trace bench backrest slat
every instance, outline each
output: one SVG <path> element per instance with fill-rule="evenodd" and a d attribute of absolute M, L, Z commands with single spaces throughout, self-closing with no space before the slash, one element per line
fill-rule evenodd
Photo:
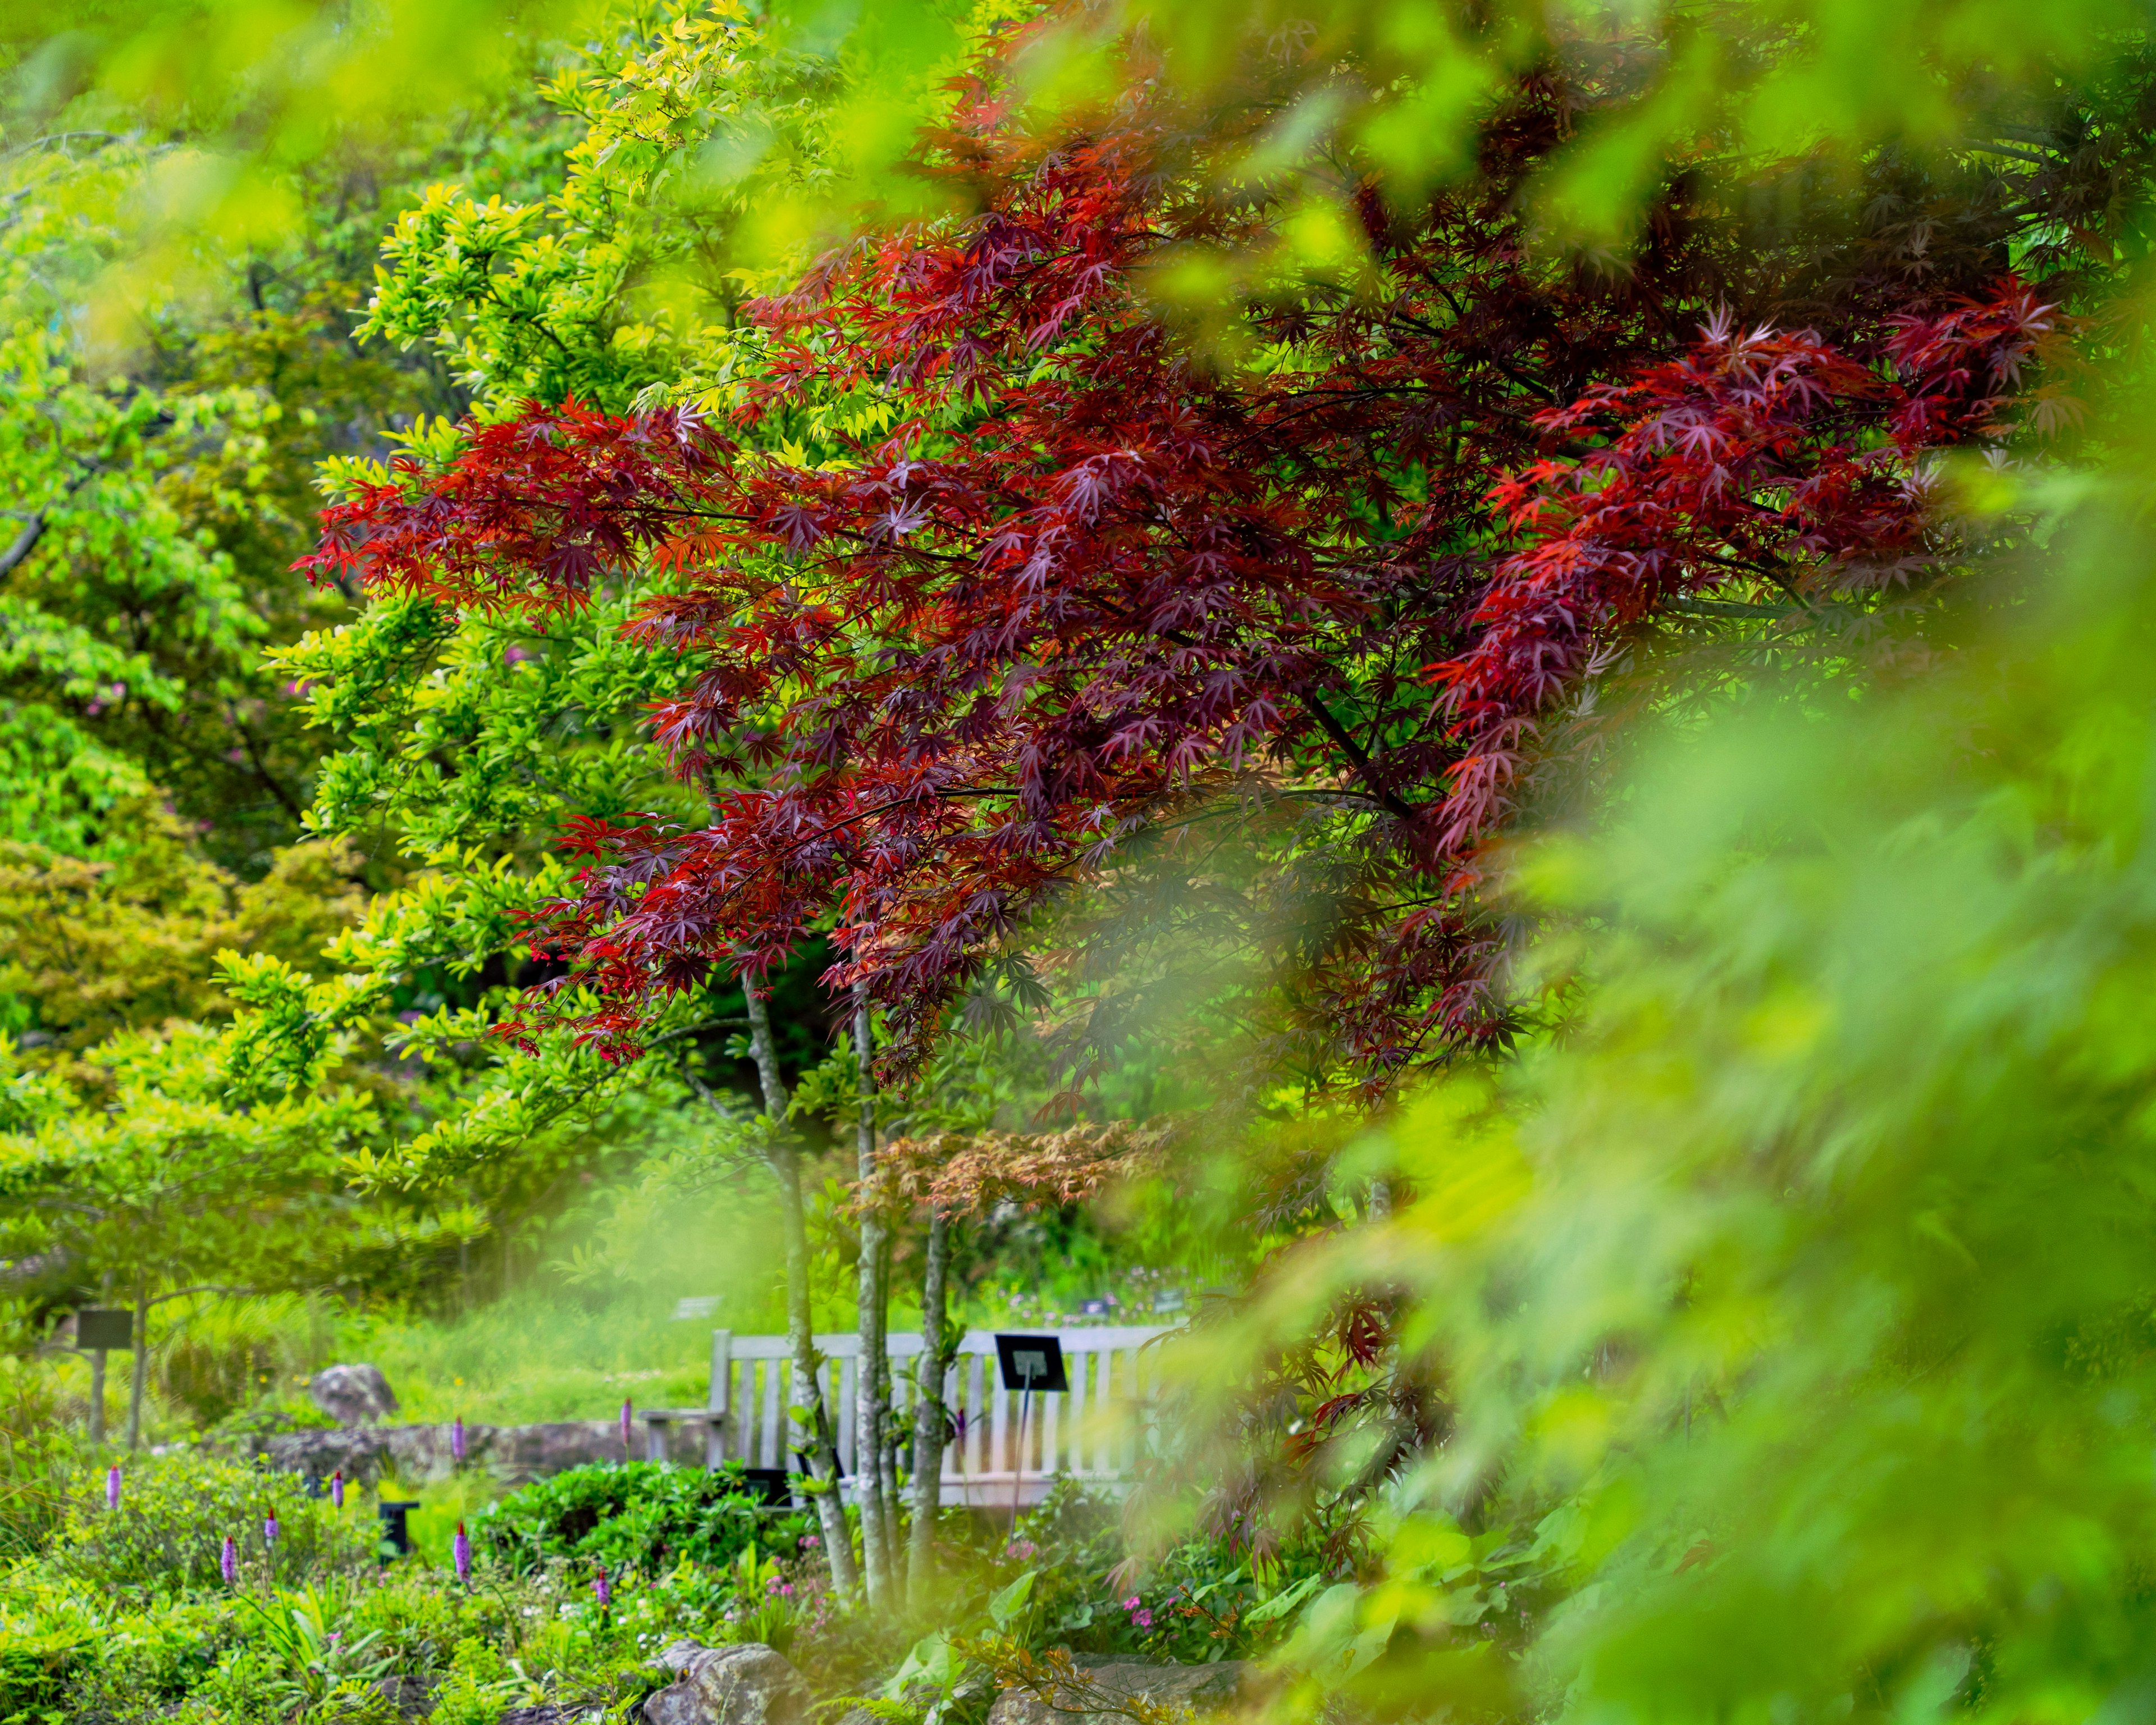
<path fill-rule="evenodd" d="M 959 1436 L 944 1450 L 943 1478 L 954 1485 L 1013 1479 L 1015 1468 L 1030 1478 L 1058 1472 L 1103 1483 L 1128 1478 L 1142 1445 L 1147 1396 L 1157 1388 L 1157 1373 L 1144 1356 L 1147 1344 L 1172 1331 L 1169 1326 L 1100 1326 L 1052 1332 L 1063 1349 L 1070 1389 L 1067 1394 L 1035 1396 L 1022 1459 L 1017 1453 L 1019 1395 L 1001 1387 L 993 1331 L 969 1331 L 961 1340 L 943 1388 L 945 1407 L 963 1420 Z M 711 1462 L 735 1459 L 751 1467 L 788 1468 L 799 1465 L 789 1452 L 798 1437 L 784 1409 L 803 1399 L 793 1389 L 787 1337 L 713 1332 L 707 1452 Z M 815 1337 L 843 1471 L 850 1476 L 858 1466 L 852 1405 L 860 1353 L 857 1334 L 841 1332 Z M 909 1433 L 921 1337 L 903 1332 L 889 1337 L 896 1429 Z"/>

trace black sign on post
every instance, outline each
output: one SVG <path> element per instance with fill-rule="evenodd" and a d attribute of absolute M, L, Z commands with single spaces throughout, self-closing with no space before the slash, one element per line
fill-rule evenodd
<path fill-rule="evenodd" d="M 1059 1339 L 1054 1336 L 998 1333 L 994 1337 L 998 1358 L 1002 1386 L 1008 1390 L 1067 1394 L 1068 1386 L 1064 1358 Z"/>
<path fill-rule="evenodd" d="M 1019 1485 L 1025 1470 L 1029 1404 L 1033 1393 L 1067 1393 L 1068 1384 L 1060 1341 L 1055 1336 L 997 1333 L 994 1337 L 1004 1389 L 1023 1391 L 1017 1446 L 1012 1456 L 1013 1495 L 1010 1536 L 1015 1540 L 1019 1508 Z"/>
<path fill-rule="evenodd" d="M 75 1313 L 75 1346 L 85 1351 L 127 1350 L 132 1347 L 132 1314 L 128 1309 L 83 1309 Z"/>
<path fill-rule="evenodd" d="M 105 1439 L 105 1373 L 107 1352 L 113 1350 L 129 1350 L 132 1348 L 133 1314 L 126 1308 L 92 1308 L 79 1310 L 74 1315 L 75 1347 L 90 1357 L 91 1380 L 87 1434 L 92 1445 L 102 1445 Z"/>
<path fill-rule="evenodd" d="M 394 1556 L 408 1555 L 412 1548 L 407 1517 L 410 1511 L 422 1507 L 418 1501 L 395 1501 L 383 1499 L 377 1502 L 377 1515 L 382 1525 L 382 1540 L 392 1548 Z"/>

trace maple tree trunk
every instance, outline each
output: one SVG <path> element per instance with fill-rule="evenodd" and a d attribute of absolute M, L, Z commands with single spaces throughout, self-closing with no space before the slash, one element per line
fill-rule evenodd
<path fill-rule="evenodd" d="M 125 1439 L 126 1449 L 131 1453 L 139 1449 L 148 1365 L 148 1337 L 149 1305 L 146 1273 L 138 1270 L 135 1286 L 133 1347 L 128 1412 Z"/>
<path fill-rule="evenodd" d="M 767 1156 L 779 1187 L 783 1234 L 793 1397 L 808 1415 L 807 1440 L 811 1477 L 823 1488 L 814 1494 L 834 1587 L 851 1593 L 859 1584 L 843 1501 L 839 1493 L 839 1461 L 822 1392 L 814 1338 L 808 1247 L 797 1147 L 783 1126 L 788 1099 L 778 1063 L 767 1004 L 743 977 L 751 1034 L 751 1048 L 775 1133 Z"/>
<path fill-rule="evenodd" d="M 887 1287 L 885 1274 L 886 1232 L 876 1177 L 875 1105 L 870 1067 L 872 1034 L 865 991 L 855 986 L 853 1026 L 860 1096 L 856 1134 L 858 1189 L 862 1204 L 857 1277 L 857 1322 L 860 1343 L 855 1403 L 855 1490 L 860 1507 L 868 1597 L 872 1607 L 895 1605 L 898 1589 L 891 1516 L 895 1507 L 886 1497 L 882 1461 L 888 1400 Z"/>
<path fill-rule="evenodd" d="M 912 1444 L 913 1497 L 909 1560 L 910 1588 L 917 1607 L 927 1601 L 933 1562 L 934 1531 L 940 1509 L 941 1471 L 947 1420 L 942 1394 L 945 1373 L 945 1278 L 948 1252 L 948 1220 L 931 1205 L 921 1295 L 922 1350 L 916 1361 L 917 1381 Z"/>

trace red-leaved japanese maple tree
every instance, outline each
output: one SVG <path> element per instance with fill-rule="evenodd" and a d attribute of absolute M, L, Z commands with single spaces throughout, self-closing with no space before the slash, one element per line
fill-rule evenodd
<path fill-rule="evenodd" d="M 2046 313 L 1979 244 L 1953 269 L 1848 270 L 1825 286 L 1810 250 L 1778 252 L 1727 214 L 1702 174 L 1672 178 L 1635 255 L 1617 266 L 1538 250 L 1521 191 L 1602 86 L 1548 74 L 1526 82 L 1488 119 L 1476 172 L 1407 208 L 1344 185 L 1371 259 L 1362 277 L 1261 285 L 1239 313 L 1240 358 L 1193 337 L 1147 292 L 1147 271 L 1188 247 L 1260 251 L 1278 204 L 1222 168 L 1255 121 L 1194 116 L 1147 80 L 1116 110 L 1040 136 L 1011 121 L 987 82 L 923 157 L 964 188 L 978 215 L 894 234 L 826 264 L 791 295 L 755 306 L 766 362 L 729 423 L 670 408 L 622 418 L 563 402 L 473 430 L 465 453 L 440 471 L 414 465 L 331 510 L 313 567 L 469 606 L 573 607 L 613 570 L 656 564 L 673 578 L 633 626 L 694 671 L 653 721 L 680 772 L 711 787 L 709 826 L 587 824 L 568 841 L 589 860 L 547 935 L 605 1004 L 582 1026 L 603 1048 L 632 1048 L 654 998 L 721 964 L 762 970 L 814 927 L 831 926 L 896 1029 L 898 1057 L 924 1045 L 964 991 L 1010 968 L 1052 901 L 1096 942 L 1142 927 L 1168 948 L 1248 958 L 1244 1016 L 1306 1071 L 1379 1086 L 1431 1052 L 1506 1034 L 1501 937 L 1479 896 L 1488 848 L 1532 799 L 1535 768 L 1586 691 L 1650 627 L 1743 630 L 1788 650 L 1848 650 L 1853 626 L 1929 580 L 1928 455 L 1995 430 Z M 852 393 L 880 400 L 889 427 L 816 468 L 773 454 L 806 401 Z"/>

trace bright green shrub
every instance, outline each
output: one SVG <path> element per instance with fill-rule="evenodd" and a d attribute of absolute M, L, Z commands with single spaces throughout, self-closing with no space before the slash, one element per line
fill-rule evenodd
<path fill-rule="evenodd" d="M 125 1469 L 121 1505 L 116 1512 L 106 1508 L 102 1474 L 84 1477 L 48 1557 L 51 1569 L 60 1576 L 106 1589 L 142 1589 L 161 1593 L 220 1586 L 220 1550 L 226 1537 L 235 1540 L 245 1578 L 296 1586 L 311 1578 L 356 1570 L 373 1562 L 376 1541 L 373 1523 L 357 1504 L 338 1512 L 325 1499 L 310 1499 L 299 1476 L 201 1455 L 184 1455 L 138 1462 Z M 273 1509 L 280 1528 L 275 1546 L 265 1546 L 264 1522 Z"/>
<path fill-rule="evenodd" d="M 752 1543 L 788 1551 L 811 1524 L 806 1516 L 767 1511 L 747 1490 L 737 1466 L 710 1472 L 645 1462 L 593 1465 L 569 1470 L 515 1492 L 480 1512 L 470 1528 L 475 1545 L 515 1571 L 527 1571 L 547 1558 L 568 1558 L 656 1573 L 683 1560 L 714 1568 L 729 1565 Z"/>
<path fill-rule="evenodd" d="M 69 1478 L 85 1446 L 60 1417 L 51 1376 L 18 1358 L 0 1358 L 0 1563 L 38 1551 L 59 1527 L 68 1501 Z"/>
<path fill-rule="evenodd" d="M 120 1720 L 161 1716 L 208 1681 L 224 1654 L 238 1640 L 234 1601 L 228 1595 L 192 1599 L 135 1597 L 121 1602 L 99 1589 L 54 1579 L 47 1565 L 24 1564 L 10 1570 L 0 1584 L 0 1722 L 44 1721 L 49 1717 Z"/>
<path fill-rule="evenodd" d="M 33 1720 L 58 1714 L 70 1680 L 86 1660 L 86 1639 L 63 1630 L 23 1633 L 0 1630 L 0 1721 Z"/>
<path fill-rule="evenodd" d="M 504 1709 L 521 1699 L 524 1688 L 501 1652 L 495 1646 L 475 1636 L 460 1639 L 452 1649 L 444 1680 L 434 1695 L 434 1725 L 492 1725 Z"/>

